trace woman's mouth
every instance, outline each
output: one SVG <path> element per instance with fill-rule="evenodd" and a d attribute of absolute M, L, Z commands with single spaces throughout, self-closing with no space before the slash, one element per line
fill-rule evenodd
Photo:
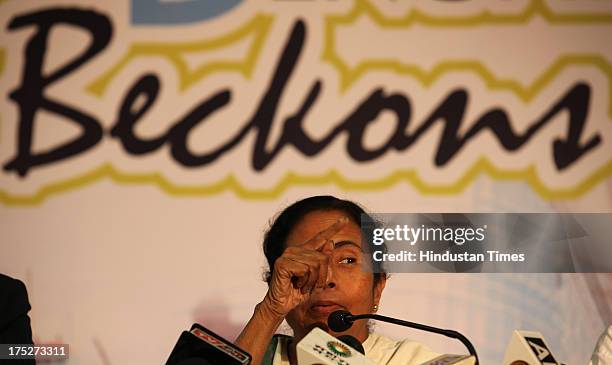
<path fill-rule="evenodd" d="M 318 315 L 323 315 L 327 316 L 333 312 L 338 310 L 342 310 L 346 309 L 342 306 L 336 303 L 332 302 L 321 301 L 319 302 L 315 302 L 309 309 L 313 314 Z"/>

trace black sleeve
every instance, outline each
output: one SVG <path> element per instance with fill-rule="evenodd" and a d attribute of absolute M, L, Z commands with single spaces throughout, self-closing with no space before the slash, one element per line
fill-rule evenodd
<path fill-rule="evenodd" d="M 8 344 L 32 344 L 32 333 L 28 313 L 31 308 L 29 302 L 25 285 L 20 281 L 0 274 L 0 343 Z"/>

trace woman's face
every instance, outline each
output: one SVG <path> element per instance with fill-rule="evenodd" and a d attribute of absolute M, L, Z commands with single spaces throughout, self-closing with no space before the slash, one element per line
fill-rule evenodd
<path fill-rule="evenodd" d="M 361 244 L 361 232 L 358 225 L 351 220 L 332 238 L 334 244 L 333 250 L 323 251 L 330 256 L 327 286 L 323 289 L 314 291 L 308 300 L 288 313 L 286 320 L 293 330 L 296 338 L 301 338 L 316 326 L 323 328 L 337 337 L 341 334 L 328 331 L 327 320 L 329 314 L 337 310 L 346 310 L 354 314 L 372 313 L 374 304 L 378 305 L 382 291 L 385 285 L 385 279 L 380 280 L 375 287 L 373 274 L 363 270 L 362 265 L 371 265 L 370 256 L 363 252 Z M 339 218 L 347 215 L 341 211 L 313 211 L 304 216 L 294 227 L 288 235 L 286 247 L 300 245 L 309 240 L 319 232 L 334 224 Z M 355 321 L 351 328 L 342 334 L 350 334 L 362 342 L 368 337 L 367 320 Z"/>

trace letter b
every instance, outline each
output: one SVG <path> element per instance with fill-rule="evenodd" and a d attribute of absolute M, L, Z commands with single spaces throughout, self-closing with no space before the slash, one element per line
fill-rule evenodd
<path fill-rule="evenodd" d="M 4 170 L 17 172 L 23 178 L 32 167 L 50 163 L 70 157 L 90 148 L 100 141 L 103 133 L 101 125 L 94 117 L 67 105 L 46 97 L 43 93 L 47 87 L 75 70 L 106 47 L 111 39 L 112 27 L 108 18 L 100 13 L 78 9 L 59 9 L 58 8 L 31 13 L 13 18 L 9 25 L 10 30 L 18 29 L 27 26 L 34 25 L 38 28 L 26 45 L 24 57 L 25 61 L 21 85 L 9 95 L 19 105 L 18 155 L 4 166 Z M 68 62 L 47 75 L 42 74 L 44 57 L 47 49 L 48 37 L 52 26 L 64 23 L 76 26 L 89 31 L 92 36 L 92 41 L 88 48 Z M 77 137 L 46 152 L 32 153 L 32 137 L 36 112 L 41 109 L 53 113 L 78 124 L 83 132 Z"/>

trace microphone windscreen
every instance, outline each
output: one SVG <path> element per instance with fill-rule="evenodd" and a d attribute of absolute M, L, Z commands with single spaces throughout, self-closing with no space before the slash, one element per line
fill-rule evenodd
<path fill-rule="evenodd" d="M 350 328 L 352 325 L 351 313 L 347 311 L 339 310 L 340 311 L 335 311 L 330 314 L 328 318 L 328 326 L 332 331 L 337 332 L 343 332 Z"/>
<path fill-rule="evenodd" d="M 339 340 L 361 353 L 365 355 L 365 351 L 360 341 L 355 338 L 355 337 L 348 335 L 342 335 L 344 336 L 339 336 L 338 339 Z"/>
<path fill-rule="evenodd" d="M 195 322 L 190 331 L 183 331 L 171 353 L 165 365 L 249 365 L 251 362 L 251 355 L 209 330 Z"/>

